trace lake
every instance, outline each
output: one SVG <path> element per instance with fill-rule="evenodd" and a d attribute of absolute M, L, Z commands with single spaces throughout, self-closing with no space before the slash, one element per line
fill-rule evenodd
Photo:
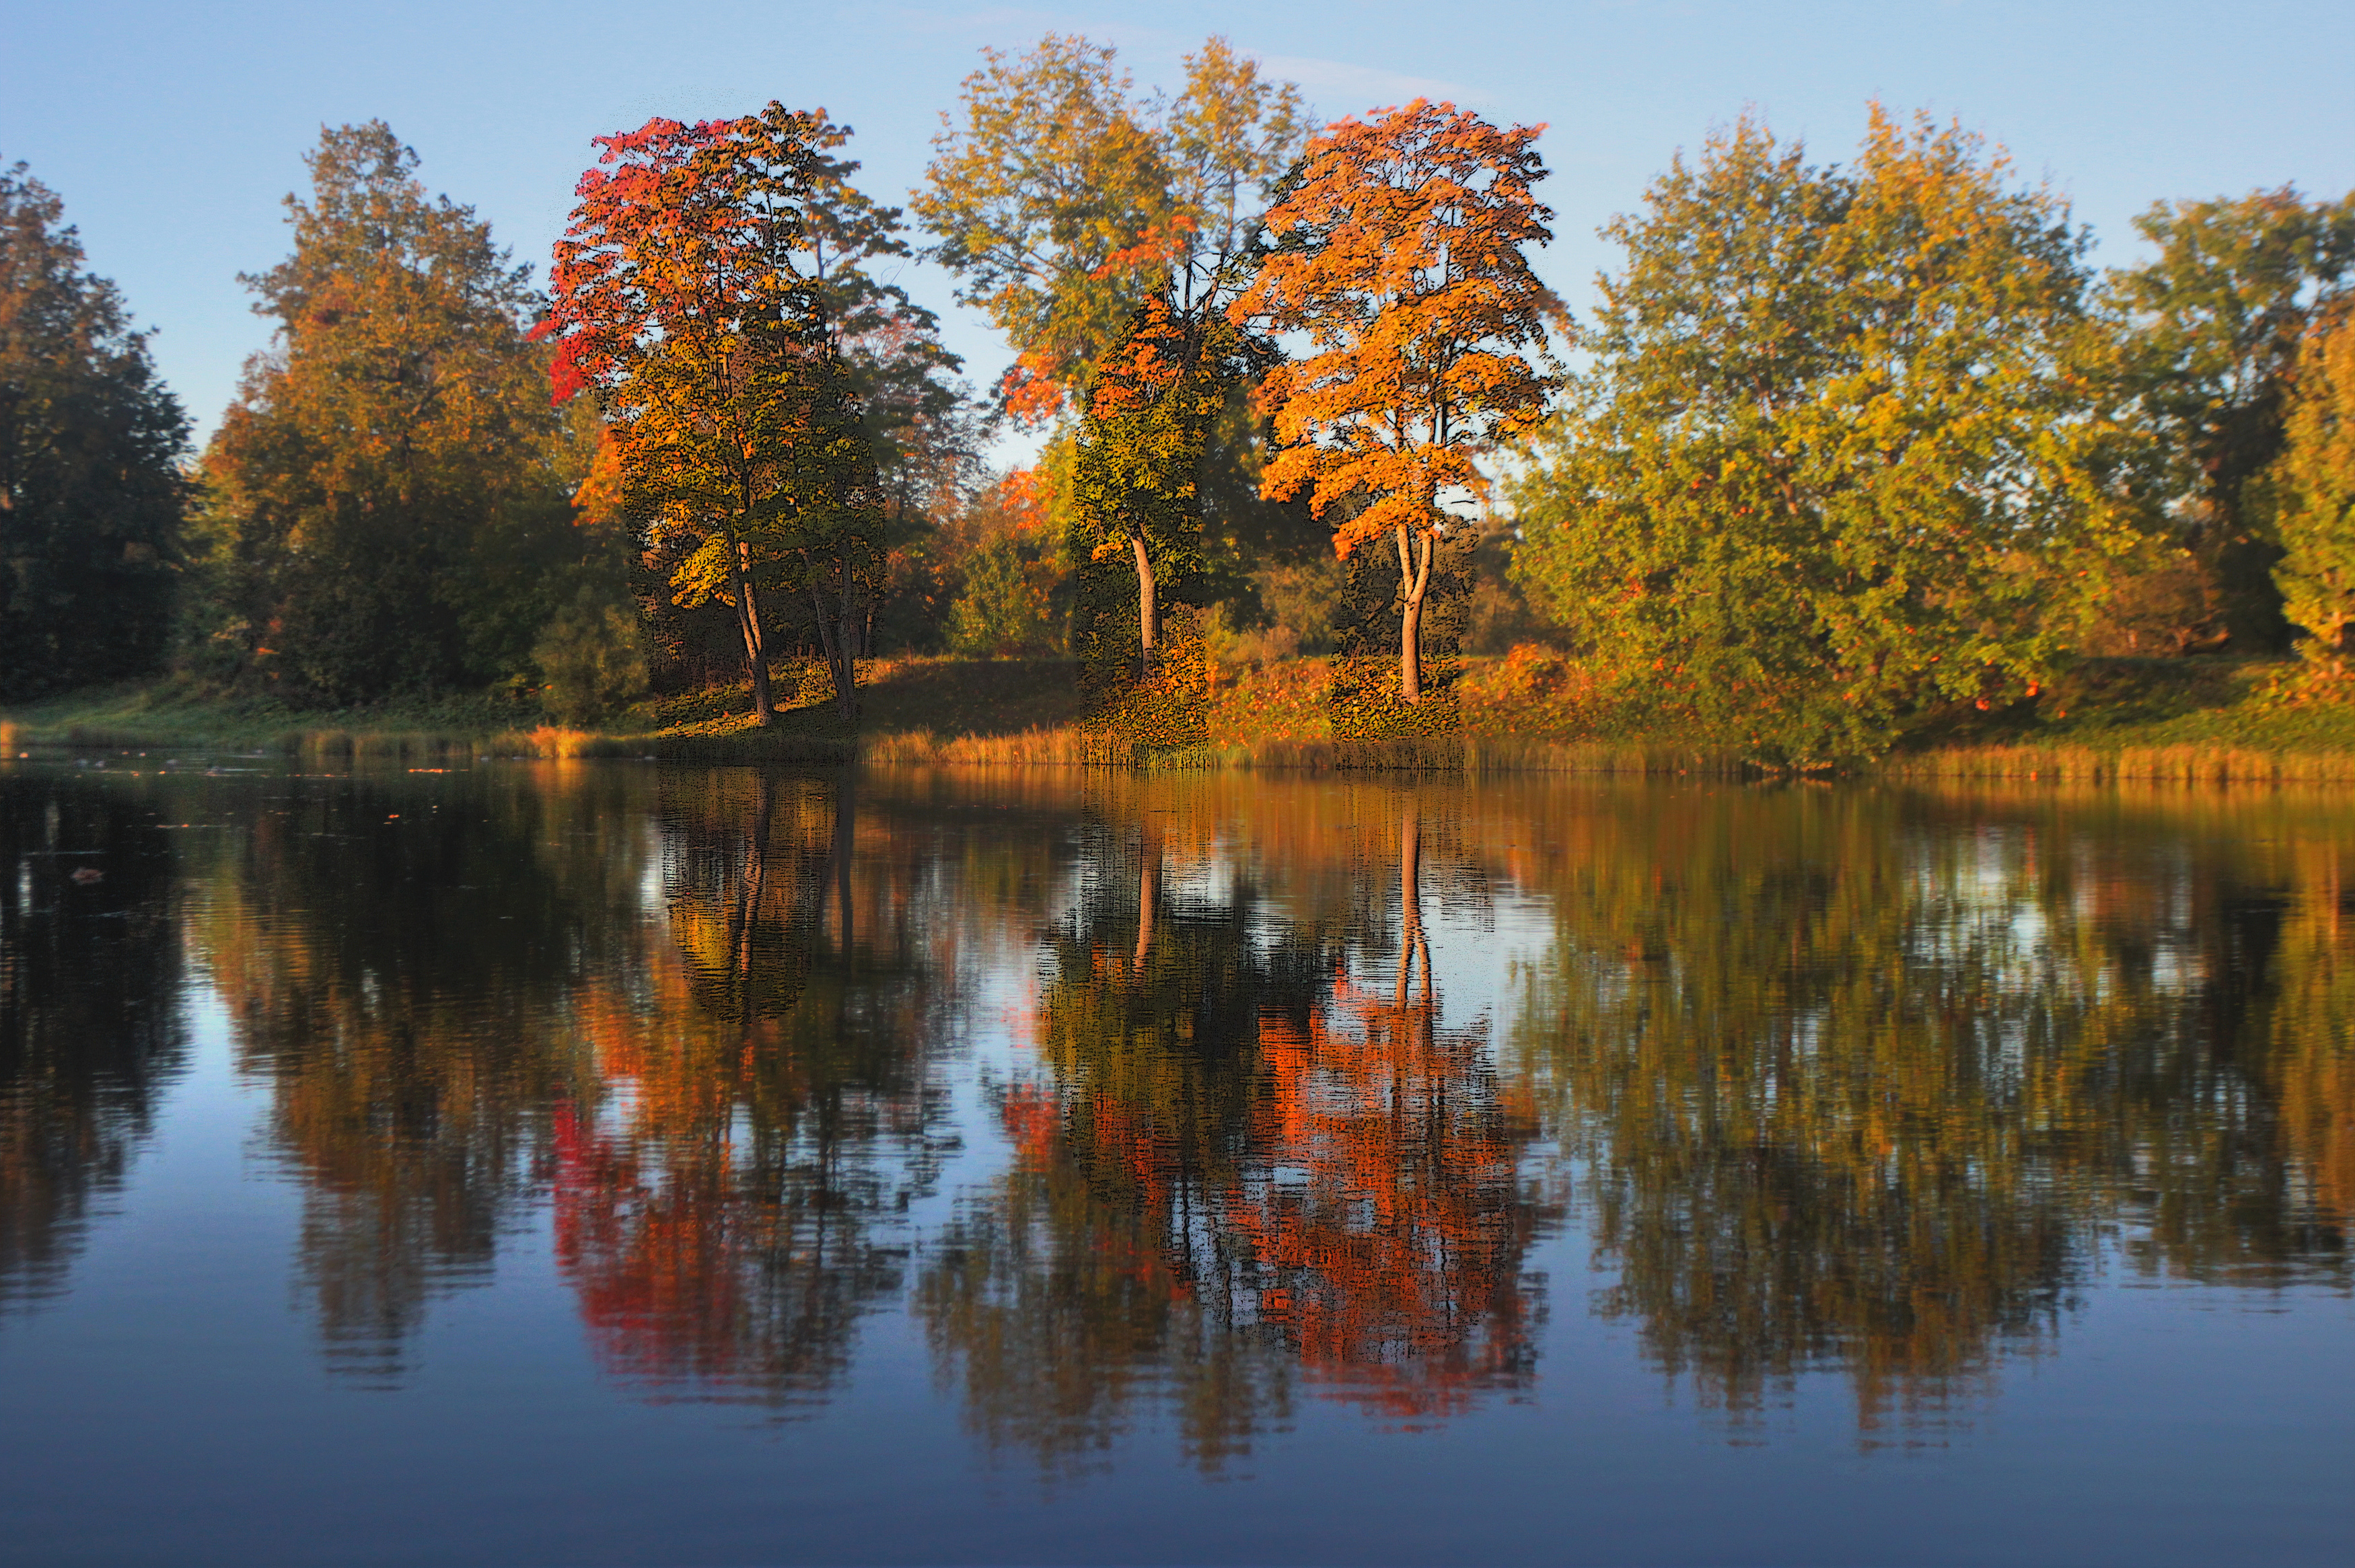
<path fill-rule="evenodd" d="M 609 760 L 304 775 L 268 759 L 113 753 L 0 763 L 0 1555 L 6 1563 L 2343 1563 L 2355 1523 L 2355 795 L 2268 790 L 1966 789 L 1549 779 L 1490 781 L 1086 772 L 799 774 Z"/>

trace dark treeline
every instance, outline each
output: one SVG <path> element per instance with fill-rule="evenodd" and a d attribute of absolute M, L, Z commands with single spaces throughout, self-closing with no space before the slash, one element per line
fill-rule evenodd
<path fill-rule="evenodd" d="M 1104 47 L 1053 35 L 974 72 L 906 212 L 860 191 L 845 127 L 787 107 L 693 126 L 664 119 L 605 138 L 543 290 L 468 207 L 428 192 L 412 153 L 380 122 L 324 131 L 282 263 L 243 280 L 273 333 L 200 457 L 112 286 L 90 274 L 59 199 L 19 165 L 0 191 L 0 701 L 171 668 L 196 687 L 324 705 L 489 689 L 585 723 L 648 694 L 751 679 L 756 715 L 828 691 L 852 715 L 858 660 L 888 653 L 1078 656 L 1148 726 L 1156 692 L 1181 690 L 1209 662 L 1330 652 L 1375 726 L 1445 723 L 1455 653 L 1551 641 L 1635 722 L 1692 725 L 1788 761 L 1864 756 L 1958 714 L 2025 705 L 2085 655 L 2306 654 L 2318 680 L 2339 673 L 2355 615 L 2349 510 L 2355 503 L 2355 341 L 2345 330 L 2355 205 L 2281 189 L 2154 206 L 2137 223 L 2149 260 L 2100 274 L 2064 200 L 1963 129 L 1881 113 L 1845 164 L 1744 119 L 1677 160 L 1604 233 L 1625 250 L 1591 319 L 1573 322 L 1528 266 L 1551 233 L 1535 132 L 1424 102 L 1316 126 L 1297 92 L 1213 38 L 1172 95 L 1140 91 Z M 920 244 L 1014 347 L 1014 366 L 977 393 L 892 272 Z M 1033 466 L 995 471 L 984 455 L 1009 429 L 1044 439 Z M 773 694 L 768 681 L 805 654 L 833 676 Z"/>

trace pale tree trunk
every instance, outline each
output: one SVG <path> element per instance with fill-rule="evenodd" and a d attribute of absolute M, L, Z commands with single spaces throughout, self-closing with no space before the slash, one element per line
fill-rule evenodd
<path fill-rule="evenodd" d="M 1158 639 L 1157 585 L 1145 541 L 1140 534 L 1131 534 L 1130 538 L 1139 593 L 1140 673 L 1149 673 L 1155 658 Z"/>
<path fill-rule="evenodd" d="M 1396 544 L 1401 566 L 1403 605 L 1400 658 L 1400 690 L 1404 702 L 1418 703 L 1422 696 L 1422 664 L 1420 650 L 1420 633 L 1423 607 L 1430 581 L 1433 556 L 1433 538 L 1427 532 L 1418 535 L 1419 552 L 1412 546 L 1408 529 L 1402 524 L 1396 529 Z"/>
<path fill-rule="evenodd" d="M 1146 966 L 1154 935 L 1162 871 L 1161 843 L 1149 825 L 1141 829 L 1138 929 L 1133 961 L 1133 970 L 1141 974 Z"/>
<path fill-rule="evenodd" d="M 763 640 L 750 574 L 749 546 L 739 540 L 733 575 L 736 606 L 751 680 L 755 724 L 765 726 L 773 722 L 773 712 Z"/>
<path fill-rule="evenodd" d="M 1400 879 L 1401 907 L 1401 953 L 1396 985 L 1396 1004 L 1402 1009 L 1407 1005 L 1417 958 L 1422 964 L 1423 1000 L 1429 1002 L 1433 994 L 1430 953 L 1420 914 L 1420 827 L 1418 809 L 1411 795 L 1404 803 L 1400 839 Z"/>

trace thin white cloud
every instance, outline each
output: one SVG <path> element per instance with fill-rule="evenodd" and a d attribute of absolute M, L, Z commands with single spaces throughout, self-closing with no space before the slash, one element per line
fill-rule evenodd
<path fill-rule="evenodd" d="M 1447 101 L 1468 107 L 1482 105 L 1492 96 L 1475 87 L 1441 79 L 1423 77 L 1323 58 L 1269 55 L 1258 57 L 1263 71 L 1273 77 L 1297 82 L 1312 104 L 1328 118 L 1361 113 L 1376 108 L 1401 105 L 1419 98 Z"/>

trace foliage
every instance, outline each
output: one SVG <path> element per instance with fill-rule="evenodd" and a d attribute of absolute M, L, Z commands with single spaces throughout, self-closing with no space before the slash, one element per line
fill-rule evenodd
<path fill-rule="evenodd" d="M 2112 272 L 2106 292 L 2123 328 L 2114 370 L 2165 439 L 2184 539 L 2200 566 L 2203 599 L 2189 630 L 2190 637 L 2261 652 L 2282 644 L 2285 629 L 2267 569 L 2280 551 L 2266 514 L 2262 479 L 2283 448 L 2286 402 L 2306 330 L 2346 288 L 2355 260 L 2355 194 L 2336 202 L 2308 201 L 2287 186 L 2238 197 L 2158 204 L 2136 219 L 2138 231 L 2160 251 L 2147 265 Z"/>
<path fill-rule="evenodd" d="M 1273 245 L 1231 313 L 1276 332 L 1305 334 L 1315 351 L 1270 371 L 1262 387 L 1279 446 L 1262 480 L 1264 493 L 1280 497 L 1308 492 L 1316 515 L 1332 519 L 1339 554 L 1386 537 L 1396 546 L 1401 571 L 1401 697 L 1412 704 L 1422 696 L 1417 635 L 1434 542 L 1450 527 L 1437 503 L 1443 492 L 1487 493 L 1476 456 L 1540 418 L 1551 381 L 1543 366 L 1550 326 L 1567 322 L 1560 302 L 1531 270 L 1523 248 L 1546 242 L 1550 214 L 1531 194 L 1546 171 L 1533 146 L 1541 127 L 1497 128 L 1471 112 L 1420 100 L 1372 121 L 1339 120 L 1310 141 L 1303 164 L 1266 221 Z"/>
<path fill-rule="evenodd" d="M 2278 461 L 2278 533 L 2285 555 L 2275 569 L 2288 619 L 2310 633 L 2302 649 L 2308 659 L 2338 676 L 2346 673 L 2355 638 L 2355 312 L 2346 312 L 2307 338 L 2299 359 L 2296 382 L 2285 418 L 2286 450 Z"/>
<path fill-rule="evenodd" d="M 521 663 L 548 607 L 538 602 L 546 575 L 577 555 L 567 493 L 579 478 L 578 436 L 540 395 L 548 358 L 525 337 L 538 299 L 469 207 L 429 199 L 414 175 L 416 157 L 382 122 L 327 130 L 311 155 L 312 198 L 287 197 L 294 249 L 280 266 L 244 280 L 278 326 L 274 348 L 250 360 L 240 392 L 205 455 L 205 612 L 193 622 L 197 664 L 263 683 L 288 695 L 346 702 L 474 683 Z"/>
<path fill-rule="evenodd" d="M 1050 418 L 1125 334 L 1132 313 L 1174 272 L 1182 306 L 1215 305 L 1251 236 L 1260 197 L 1294 156 L 1301 127 L 1297 90 L 1270 83 L 1219 37 L 1185 60 L 1188 85 L 1173 103 L 1135 99 L 1133 79 L 1116 68 L 1114 48 L 1052 33 L 1018 58 L 987 48 L 985 67 L 965 79 L 962 125 L 946 117 L 914 211 L 938 240 L 933 255 L 960 278 L 959 301 L 982 307 L 1018 353 L 999 394 L 1018 418 Z"/>
<path fill-rule="evenodd" d="M 1159 650 L 1163 597 L 1188 598 L 1203 566 L 1200 472 L 1214 427 L 1234 393 L 1269 357 L 1265 345 L 1254 343 L 1217 311 L 1188 310 L 1169 292 L 1139 307 L 1121 344 L 1098 368 L 1076 437 L 1065 513 L 1073 556 L 1100 568 L 1118 560 L 1133 567 L 1139 677 L 1149 677 Z M 1108 627 L 1093 625 L 1107 596 L 1097 593 L 1082 606 L 1090 656 L 1128 668 Z"/>
<path fill-rule="evenodd" d="M 563 608 L 549 621 L 532 654 L 545 680 L 544 699 L 552 715 L 565 723 L 584 724 L 614 712 L 647 694 L 645 664 L 638 645 L 638 619 L 633 609 L 586 589 L 574 604 Z"/>
<path fill-rule="evenodd" d="M 120 679 L 155 668 L 165 651 L 186 494 L 176 462 L 188 424 L 174 397 L 156 381 L 144 334 L 135 331 L 112 283 L 87 273 L 76 229 L 60 224 L 63 204 L 20 164 L 0 171 L 0 700 L 19 700 L 80 683 Z"/>
<path fill-rule="evenodd" d="M 1049 599 L 1041 585 L 1038 554 L 1015 536 L 1003 535 L 981 546 L 964 560 L 964 588 L 950 608 L 947 636 L 951 651 L 972 657 L 1015 657 L 1056 652 L 1058 643 Z"/>
<path fill-rule="evenodd" d="M 1803 151 L 1746 118 L 1654 183 L 1644 212 L 1605 230 L 1627 249 L 1625 270 L 1607 280 L 1589 369 L 1513 493 L 1527 539 L 1515 569 L 1614 685 L 1638 690 L 1770 760 L 1806 764 L 1874 754 L 1940 704 L 2011 702 L 2061 668 L 2101 583 L 2095 569 L 2133 543 L 2137 512 L 2126 484 L 2141 449 L 2104 388 L 2083 372 L 2086 241 L 2050 190 L 2006 188 L 2009 162 L 1964 132 L 1919 121 L 1909 134 L 1877 110 L 1854 169 L 1807 166 Z"/>
<path fill-rule="evenodd" d="M 571 225 L 557 249 L 555 300 L 540 332 L 555 338 L 558 396 L 593 387 L 605 412 L 625 507 L 656 546 L 674 537 L 687 546 L 669 577 L 677 602 L 689 608 L 716 599 L 735 610 L 759 723 L 773 712 L 758 591 L 808 591 L 838 675 L 837 696 L 848 709 L 860 577 L 876 577 L 884 504 L 861 400 L 832 306 L 853 296 L 839 270 L 884 245 L 885 222 L 846 183 L 855 166 L 829 155 L 849 134 L 818 114 L 772 103 L 759 115 L 692 125 L 658 118 L 635 132 L 598 138 L 605 166 L 583 175 Z"/>

